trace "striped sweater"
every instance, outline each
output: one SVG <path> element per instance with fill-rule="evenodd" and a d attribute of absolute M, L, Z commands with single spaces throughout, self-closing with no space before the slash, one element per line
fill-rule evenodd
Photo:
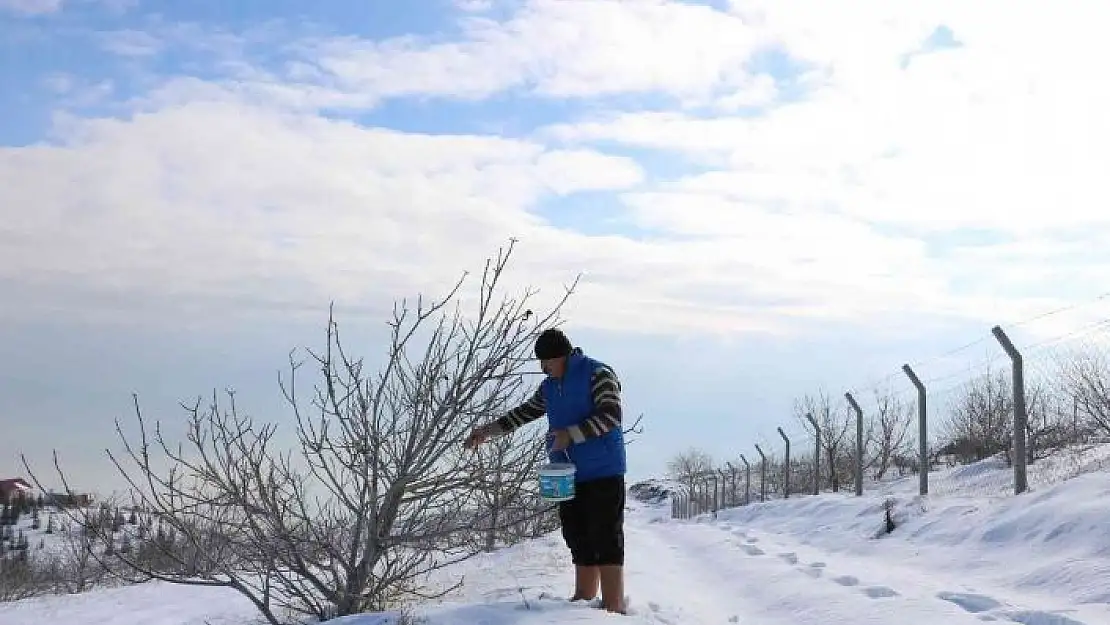
<path fill-rule="evenodd" d="M 567 428 L 570 437 L 577 444 L 593 438 L 599 437 L 622 425 L 621 385 L 615 372 L 609 366 L 601 366 L 594 371 L 591 378 L 591 389 L 594 411 L 581 425 L 574 425 Z M 508 433 L 541 417 L 546 413 L 546 404 L 542 391 L 539 386 L 526 402 L 510 411 L 496 421 L 498 427 L 501 433 Z"/>

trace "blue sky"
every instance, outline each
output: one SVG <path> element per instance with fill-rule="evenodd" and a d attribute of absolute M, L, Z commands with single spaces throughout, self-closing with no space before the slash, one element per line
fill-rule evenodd
<path fill-rule="evenodd" d="M 909 7 L 860 2 L 833 11 L 816 4 L 803 11 L 770 2 L 450 1 L 411 3 L 177 2 L 138 0 L 0 0 L 0 289 L 0 419 L 16 429 L 0 443 L 0 473 L 22 473 L 19 451 L 46 467 L 51 447 L 92 483 L 109 482 L 114 418 L 129 424 L 130 393 L 161 418 L 178 419 L 177 403 L 230 385 L 256 414 L 287 420 L 275 382 L 290 349 L 319 343 L 328 303 L 334 299 L 372 356 L 391 299 L 444 288 L 462 269 L 474 269 L 511 236 L 523 241 L 513 284 L 533 283 L 549 294 L 580 271 L 588 277 L 567 316 L 571 338 L 623 375 L 628 413 L 643 413 L 645 430 L 630 458 L 634 477 L 659 473 L 673 453 L 695 444 L 726 460 L 760 442 L 776 446 L 776 425 L 801 435 L 791 413 L 795 398 L 821 389 L 867 397 L 870 381 L 886 379 L 908 393 L 899 365 L 926 361 L 921 375 L 951 382 L 998 352 L 988 340 L 939 361 L 929 359 L 989 335 L 989 328 L 1074 304 L 1076 310 L 1014 329 L 1020 345 L 1064 335 L 1099 317 L 1110 217 L 1100 175 L 1110 161 L 1105 88 L 1088 80 L 1089 46 L 1107 45 L 1080 17 L 1031 12 L 999 24 L 988 5 Z M 1025 24 L 1036 23 L 1045 38 L 1030 43 Z"/>

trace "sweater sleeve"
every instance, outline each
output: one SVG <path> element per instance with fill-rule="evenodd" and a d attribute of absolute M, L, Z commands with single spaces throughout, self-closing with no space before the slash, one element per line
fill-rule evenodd
<path fill-rule="evenodd" d="M 581 425 L 577 425 L 567 428 L 572 440 L 576 443 L 581 443 L 593 438 L 599 437 L 613 430 L 622 426 L 621 386 L 618 378 L 614 371 L 608 366 L 599 366 L 593 373 L 591 381 L 591 390 L 594 407 L 594 411 Z"/>
<path fill-rule="evenodd" d="M 546 403 L 541 387 L 537 387 L 531 397 L 521 405 L 509 411 L 495 422 L 501 433 L 508 433 L 539 418 L 546 413 Z"/>

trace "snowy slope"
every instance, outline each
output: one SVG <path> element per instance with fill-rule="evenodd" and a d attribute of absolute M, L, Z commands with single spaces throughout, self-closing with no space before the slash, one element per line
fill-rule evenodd
<path fill-rule="evenodd" d="M 916 498 L 910 484 L 892 484 L 862 498 L 833 494 L 771 502 L 722 512 L 717 519 L 670 520 L 668 503 L 650 504 L 631 498 L 627 526 L 628 559 L 627 586 L 634 612 L 628 619 L 554 598 L 568 595 L 572 582 L 571 564 L 558 534 L 470 560 L 444 573 L 443 582 L 464 576 L 465 586 L 441 603 L 417 609 L 428 625 L 552 625 L 562 623 L 663 623 L 668 625 L 737 624 L 766 625 L 962 625 L 990 621 L 1031 625 L 1093 625 L 1110 623 L 1110 506 L 1110 473 L 1095 472 L 1053 485 L 1045 485 L 1024 496 L 931 497 L 924 504 Z M 231 592 L 147 584 L 65 597 L 37 599 L 1 606 L 0 625 L 121 625 L 139 622 L 152 625 L 246 624 L 254 617 L 249 605 Z M 965 480 L 971 493 L 995 471 L 987 465 L 954 469 L 936 480 L 955 490 Z M 881 534 L 884 501 L 893 496 L 899 525 L 891 535 Z M 379 616 L 359 616 L 333 621 L 339 625 L 378 625 L 391 622 Z"/>

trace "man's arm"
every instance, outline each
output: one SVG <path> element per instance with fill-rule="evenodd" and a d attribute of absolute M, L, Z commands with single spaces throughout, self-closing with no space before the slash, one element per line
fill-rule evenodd
<path fill-rule="evenodd" d="M 621 386 L 618 378 L 614 371 L 608 366 L 599 366 L 593 373 L 591 381 L 591 389 L 594 407 L 594 412 L 580 425 L 569 426 L 567 430 L 573 443 L 581 443 L 587 440 L 601 436 L 613 430 L 622 426 Z"/>
<path fill-rule="evenodd" d="M 524 403 L 508 412 L 493 423 L 499 434 L 506 434 L 543 416 L 546 412 L 546 402 L 542 392 L 542 387 L 537 387 L 531 397 Z"/>

